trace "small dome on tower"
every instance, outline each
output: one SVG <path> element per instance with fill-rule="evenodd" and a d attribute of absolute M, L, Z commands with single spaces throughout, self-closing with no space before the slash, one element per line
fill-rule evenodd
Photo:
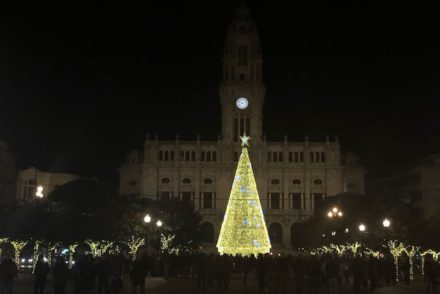
<path fill-rule="evenodd" d="M 255 28 L 255 25 L 253 20 L 251 16 L 251 13 L 245 2 L 246 1 L 242 1 L 240 6 L 236 11 L 232 21 L 231 22 L 231 28 L 232 28 L 237 31 L 245 31 L 250 30 Z"/>

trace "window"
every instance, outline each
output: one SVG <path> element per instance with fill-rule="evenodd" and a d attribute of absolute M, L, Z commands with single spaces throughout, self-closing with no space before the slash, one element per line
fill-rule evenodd
<path fill-rule="evenodd" d="M 351 183 L 347 183 L 349 184 L 347 185 L 349 189 L 353 189 L 355 186 L 355 184 L 350 182 Z"/>
<path fill-rule="evenodd" d="M 170 192 L 160 192 L 160 200 L 165 201 L 170 200 L 172 195 L 172 193 Z"/>
<path fill-rule="evenodd" d="M 26 199 L 29 199 L 33 197 L 34 191 L 34 187 L 35 183 L 34 180 L 28 180 L 30 181 L 25 181 L 24 193 L 23 197 Z"/>
<path fill-rule="evenodd" d="M 200 159 L 201 161 L 205 161 L 205 151 L 201 151 L 201 155 Z"/>
<path fill-rule="evenodd" d="M 195 161 L 196 155 L 195 151 L 191 151 L 191 161 Z"/>
<path fill-rule="evenodd" d="M 299 179 L 295 179 L 291 182 L 295 185 L 300 185 L 301 184 L 301 180 Z"/>
<path fill-rule="evenodd" d="M 239 135 L 242 136 L 244 134 L 245 130 L 244 122 L 244 118 L 240 118 L 239 121 L 240 122 L 239 129 Z"/>
<path fill-rule="evenodd" d="M 294 209 L 298 209 L 298 210 L 302 208 L 302 194 L 300 193 L 291 193 L 291 208 Z"/>
<path fill-rule="evenodd" d="M 191 192 L 182 192 L 181 194 L 181 198 L 183 202 L 191 202 L 193 193 Z"/>
<path fill-rule="evenodd" d="M 191 184 L 191 179 L 189 178 L 184 178 L 182 181 L 183 184 Z"/>
<path fill-rule="evenodd" d="M 238 49 L 238 65 L 241 66 L 247 66 L 247 47 L 245 46 L 239 46 Z"/>
<path fill-rule="evenodd" d="M 325 152 L 321 152 L 321 162 L 324 163 L 326 162 L 326 159 Z"/>
<path fill-rule="evenodd" d="M 322 180 L 318 179 L 315 179 L 314 182 L 315 185 L 322 185 L 323 181 L 322 183 Z"/>
<path fill-rule="evenodd" d="M 170 183 L 170 179 L 168 178 L 162 178 L 161 181 L 162 184 L 169 184 Z"/>
<path fill-rule="evenodd" d="M 310 157 L 310 162 L 314 162 L 314 153 L 312 152 L 309 153 Z"/>
<path fill-rule="evenodd" d="M 216 151 L 213 151 L 212 154 L 212 161 L 216 161 Z"/>
<path fill-rule="evenodd" d="M 129 186 L 132 187 L 136 186 L 136 181 L 132 180 L 130 181 L 129 182 Z"/>
<path fill-rule="evenodd" d="M 203 204 L 202 207 L 205 208 L 209 209 L 210 208 L 214 208 L 213 205 L 213 193 L 211 192 L 203 192 L 202 195 Z"/>
<path fill-rule="evenodd" d="M 270 193 L 270 208 L 273 209 L 280 209 L 281 207 L 281 194 L 279 193 Z"/>
<path fill-rule="evenodd" d="M 163 161 L 163 151 L 159 151 L 159 161 Z"/>
<path fill-rule="evenodd" d="M 212 184 L 213 182 L 214 181 L 210 178 L 205 178 L 203 181 L 204 184 Z"/>
<path fill-rule="evenodd" d="M 267 155 L 267 161 L 270 162 L 282 162 L 283 158 L 283 156 L 282 152 L 281 152 L 275 151 L 277 152 L 268 152 Z"/>
<path fill-rule="evenodd" d="M 240 81 L 245 81 L 245 75 L 246 74 L 242 73 L 240 75 Z"/>
<path fill-rule="evenodd" d="M 321 193 L 313 193 L 314 208 L 316 209 L 319 208 L 320 205 L 323 199 L 323 194 Z"/>
<path fill-rule="evenodd" d="M 304 152 L 300 152 L 300 162 L 304 162 Z"/>
<path fill-rule="evenodd" d="M 293 154 L 294 153 L 290 152 L 288 154 L 288 162 L 292 162 L 293 160 Z"/>
<path fill-rule="evenodd" d="M 278 185 L 280 182 L 280 180 L 278 179 L 272 179 L 271 182 L 272 185 Z"/>

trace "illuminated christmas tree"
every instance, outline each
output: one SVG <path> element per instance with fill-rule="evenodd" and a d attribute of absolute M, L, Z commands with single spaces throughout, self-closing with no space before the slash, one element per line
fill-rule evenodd
<path fill-rule="evenodd" d="M 268 253 L 271 247 L 262 209 L 260 202 L 256 184 L 247 148 L 250 137 L 245 135 L 241 137 L 242 143 L 242 152 L 240 156 L 229 199 L 217 244 L 218 251 L 222 254 L 228 254 L 237 255 L 235 254 L 247 255 L 263 253 Z"/>

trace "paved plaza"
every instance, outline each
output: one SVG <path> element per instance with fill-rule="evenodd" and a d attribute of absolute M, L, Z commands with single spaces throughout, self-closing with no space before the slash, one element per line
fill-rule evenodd
<path fill-rule="evenodd" d="M 196 286 L 196 280 L 190 279 L 172 279 L 166 280 L 162 278 L 146 278 L 146 293 L 157 293 L 172 294 L 177 293 L 181 294 L 186 293 L 199 293 Z M 398 284 L 395 286 L 385 287 L 377 289 L 374 293 L 382 294 L 407 294 L 426 293 L 423 282 L 420 280 L 416 280 L 409 286 Z M 219 291 L 215 289 L 208 290 L 200 293 L 236 293 L 245 294 L 258 293 L 256 282 L 249 282 L 246 287 L 243 285 L 242 280 L 238 277 L 234 277 L 229 291 Z M 29 274 L 19 274 L 14 287 L 14 293 L 17 294 L 33 293 L 33 277 Z M 283 293 L 295 294 L 295 290 L 293 281 L 288 281 L 286 290 Z M 124 285 L 123 294 L 127 294 L 132 293 L 130 284 L 128 280 L 124 280 Z M 49 278 L 45 293 L 48 294 L 53 293 L 51 280 Z M 66 294 L 74 294 L 72 283 L 69 282 L 66 290 Z M 346 287 L 341 290 L 339 294 L 353 293 L 350 287 Z M 325 294 L 327 293 L 326 289 L 323 286 L 319 293 Z M 281 293 L 279 292 L 267 292 L 270 293 Z M 361 293 L 368 293 L 366 291 Z"/>

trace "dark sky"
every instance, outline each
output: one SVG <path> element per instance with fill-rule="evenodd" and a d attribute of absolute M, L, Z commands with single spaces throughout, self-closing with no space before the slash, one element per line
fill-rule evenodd
<path fill-rule="evenodd" d="M 173 138 L 177 132 L 185 139 L 194 139 L 199 132 L 202 139 L 214 139 L 220 131 L 220 108 L 218 94 L 221 72 L 221 58 L 227 27 L 239 0 L 183 1 L 146 1 L 140 6 L 122 6 L 123 1 L 99 3 L 67 1 L 61 6 L 18 8 L 4 8 L 0 15 L 0 138 L 8 142 L 16 156 L 19 169 L 35 164 L 40 169 L 72 172 L 84 175 L 116 180 L 118 168 L 129 148 L 141 148 L 146 133 L 158 133 L 160 138 Z M 374 174 L 395 168 L 414 159 L 438 152 L 440 127 L 439 108 L 440 70 L 438 20 L 434 9 L 416 1 L 349 1 L 345 4 L 323 1 L 247 1 L 259 29 L 264 59 L 264 78 L 267 88 L 264 129 L 269 139 L 281 141 L 285 133 L 293 140 L 302 140 L 307 132 L 312 140 L 323 140 L 326 134 L 339 135 L 344 150 L 357 152 L 369 173 Z"/>

